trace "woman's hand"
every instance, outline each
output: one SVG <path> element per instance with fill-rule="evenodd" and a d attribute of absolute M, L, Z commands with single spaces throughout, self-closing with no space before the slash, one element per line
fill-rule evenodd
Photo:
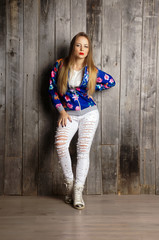
<path fill-rule="evenodd" d="M 63 109 L 60 113 L 60 115 L 58 121 L 58 128 L 60 125 L 60 123 L 62 127 L 66 126 L 67 122 L 67 118 L 71 123 L 72 121 L 70 115 L 64 110 Z"/>

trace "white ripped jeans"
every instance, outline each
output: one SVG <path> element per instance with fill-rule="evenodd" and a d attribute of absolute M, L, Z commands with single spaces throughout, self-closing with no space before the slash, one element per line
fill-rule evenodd
<path fill-rule="evenodd" d="M 87 113 L 81 116 L 71 116 L 72 121 L 71 123 L 68 119 L 66 127 L 61 127 L 63 126 L 58 127 L 57 130 L 55 138 L 55 143 L 58 155 L 59 160 L 63 171 L 64 176 L 67 182 L 74 179 L 72 168 L 72 165 L 69 150 L 69 146 L 71 141 L 77 130 L 78 130 L 77 152 L 77 159 L 76 174 L 75 183 L 79 185 L 84 185 L 88 173 L 89 167 L 89 154 L 94 135 L 98 124 L 99 118 L 99 114 L 98 110 L 94 110 L 92 111 Z"/>

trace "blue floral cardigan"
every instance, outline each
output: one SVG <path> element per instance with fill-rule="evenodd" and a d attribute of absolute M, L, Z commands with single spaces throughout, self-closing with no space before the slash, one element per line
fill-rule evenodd
<path fill-rule="evenodd" d="M 59 59 L 55 63 L 51 72 L 51 76 L 49 86 L 49 93 L 52 103 L 59 112 L 63 110 L 64 109 L 67 111 L 80 111 L 86 109 L 86 108 L 95 106 L 96 104 L 93 99 L 89 96 L 88 95 L 87 91 L 87 87 L 89 79 L 89 74 L 87 65 L 86 67 L 85 65 L 83 78 L 79 87 L 72 88 L 68 85 L 66 93 L 62 95 L 58 93 L 57 84 L 58 74 L 59 68 L 61 68 L 63 64 L 63 59 Z M 115 86 L 115 82 L 113 78 L 108 74 L 101 70 L 97 68 L 97 77 L 95 90 L 101 91 L 112 87 Z"/>

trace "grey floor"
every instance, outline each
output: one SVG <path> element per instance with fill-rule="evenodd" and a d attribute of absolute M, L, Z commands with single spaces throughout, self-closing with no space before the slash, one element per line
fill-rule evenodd
<path fill-rule="evenodd" d="M 84 198 L 86 203 L 86 208 L 80 211 L 75 209 L 71 206 L 64 203 L 62 199 L 57 197 L 32 197 L 0 196 L 0 240 L 31 240 L 35 239 L 42 240 L 95 240 L 121 240 L 159 240 L 159 196 L 146 195 L 134 196 L 129 196 L 105 195 L 101 196 L 97 195 L 92 195 L 86 196 L 85 194 Z"/>

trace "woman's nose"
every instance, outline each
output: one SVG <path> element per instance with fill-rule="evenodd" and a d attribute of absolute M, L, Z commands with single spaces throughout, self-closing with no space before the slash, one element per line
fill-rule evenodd
<path fill-rule="evenodd" d="M 83 46 L 81 44 L 81 50 L 80 48 L 81 52 L 83 50 Z"/>

